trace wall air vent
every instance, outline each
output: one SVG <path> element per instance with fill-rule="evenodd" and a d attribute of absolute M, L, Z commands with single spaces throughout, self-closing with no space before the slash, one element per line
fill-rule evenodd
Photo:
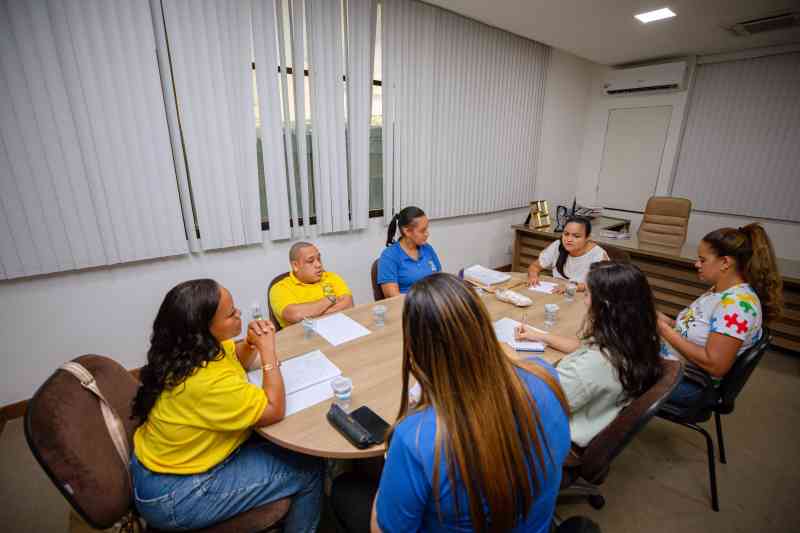
<path fill-rule="evenodd" d="M 738 36 L 747 36 L 760 33 L 800 26 L 800 12 L 792 12 L 779 15 L 759 18 L 738 23 L 727 29 Z"/>

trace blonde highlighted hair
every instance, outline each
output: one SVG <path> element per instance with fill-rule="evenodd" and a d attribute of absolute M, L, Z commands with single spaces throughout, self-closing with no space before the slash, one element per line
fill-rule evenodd
<path fill-rule="evenodd" d="M 401 406 L 395 427 L 410 413 L 407 400 L 411 374 L 420 383 L 422 391 L 419 408 L 433 407 L 436 418 L 432 490 L 441 521 L 441 509 L 438 497 L 441 475 L 439 467 L 443 452 L 450 486 L 455 488 L 457 477 L 466 489 L 472 526 L 475 531 L 487 531 L 490 520 L 492 532 L 510 530 L 527 514 L 542 485 L 533 466 L 538 463 L 542 475 L 546 475 L 548 463 L 554 460 L 547 445 L 536 400 L 514 369 L 521 368 L 541 379 L 555 394 L 567 414 L 568 405 L 557 379 L 540 365 L 511 360 L 498 342 L 487 310 L 476 294 L 454 275 L 438 273 L 415 283 L 406 297 L 403 313 L 403 357 Z"/>
<path fill-rule="evenodd" d="M 758 296 L 767 322 L 779 318 L 783 312 L 783 290 L 782 279 L 778 270 L 776 258 L 772 244 L 764 228 L 759 223 L 752 223 L 740 228 L 722 228 L 708 233 L 703 239 L 718 257 L 732 257 L 735 261 L 738 272 L 751 286 Z"/>

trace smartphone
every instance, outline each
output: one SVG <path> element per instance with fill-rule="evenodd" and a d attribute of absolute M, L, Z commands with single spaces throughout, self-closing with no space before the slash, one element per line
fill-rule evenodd
<path fill-rule="evenodd" d="M 384 443 L 390 425 L 367 406 L 365 405 L 351 412 L 349 415 L 371 434 L 371 440 L 376 444 Z"/>

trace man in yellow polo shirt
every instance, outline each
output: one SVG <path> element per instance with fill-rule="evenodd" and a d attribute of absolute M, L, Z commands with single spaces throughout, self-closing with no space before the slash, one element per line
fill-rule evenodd
<path fill-rule="evenodd" d="M 317 317 L 327 314 L 332 314 L 353 306 L 352 293 L 342 278 L 336 274 L 324 270 L 319 250 L 313 244 L 306 242 L 298 242 L 291 247 L 289 256 L 291 269 L 289 276 L 275 284 L 270 291 L 269 298 L 270 305 L 281 327 L 299 322 L 308 317 Z"/>

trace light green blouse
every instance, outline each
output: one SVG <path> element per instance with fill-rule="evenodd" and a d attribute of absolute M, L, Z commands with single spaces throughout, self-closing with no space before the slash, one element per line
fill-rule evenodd
<path fill-rule="evenodd" d="M 561 384 L 570 407 L 570 423 L 571 441 L 583 448 L 599 433 L 612 422 L 627 403 L 622 401 L 624 392 L 616 371 L 612 364 L 598 347 L 593 345 L 585 345 L 561 359 L 556 368 Z"/>

